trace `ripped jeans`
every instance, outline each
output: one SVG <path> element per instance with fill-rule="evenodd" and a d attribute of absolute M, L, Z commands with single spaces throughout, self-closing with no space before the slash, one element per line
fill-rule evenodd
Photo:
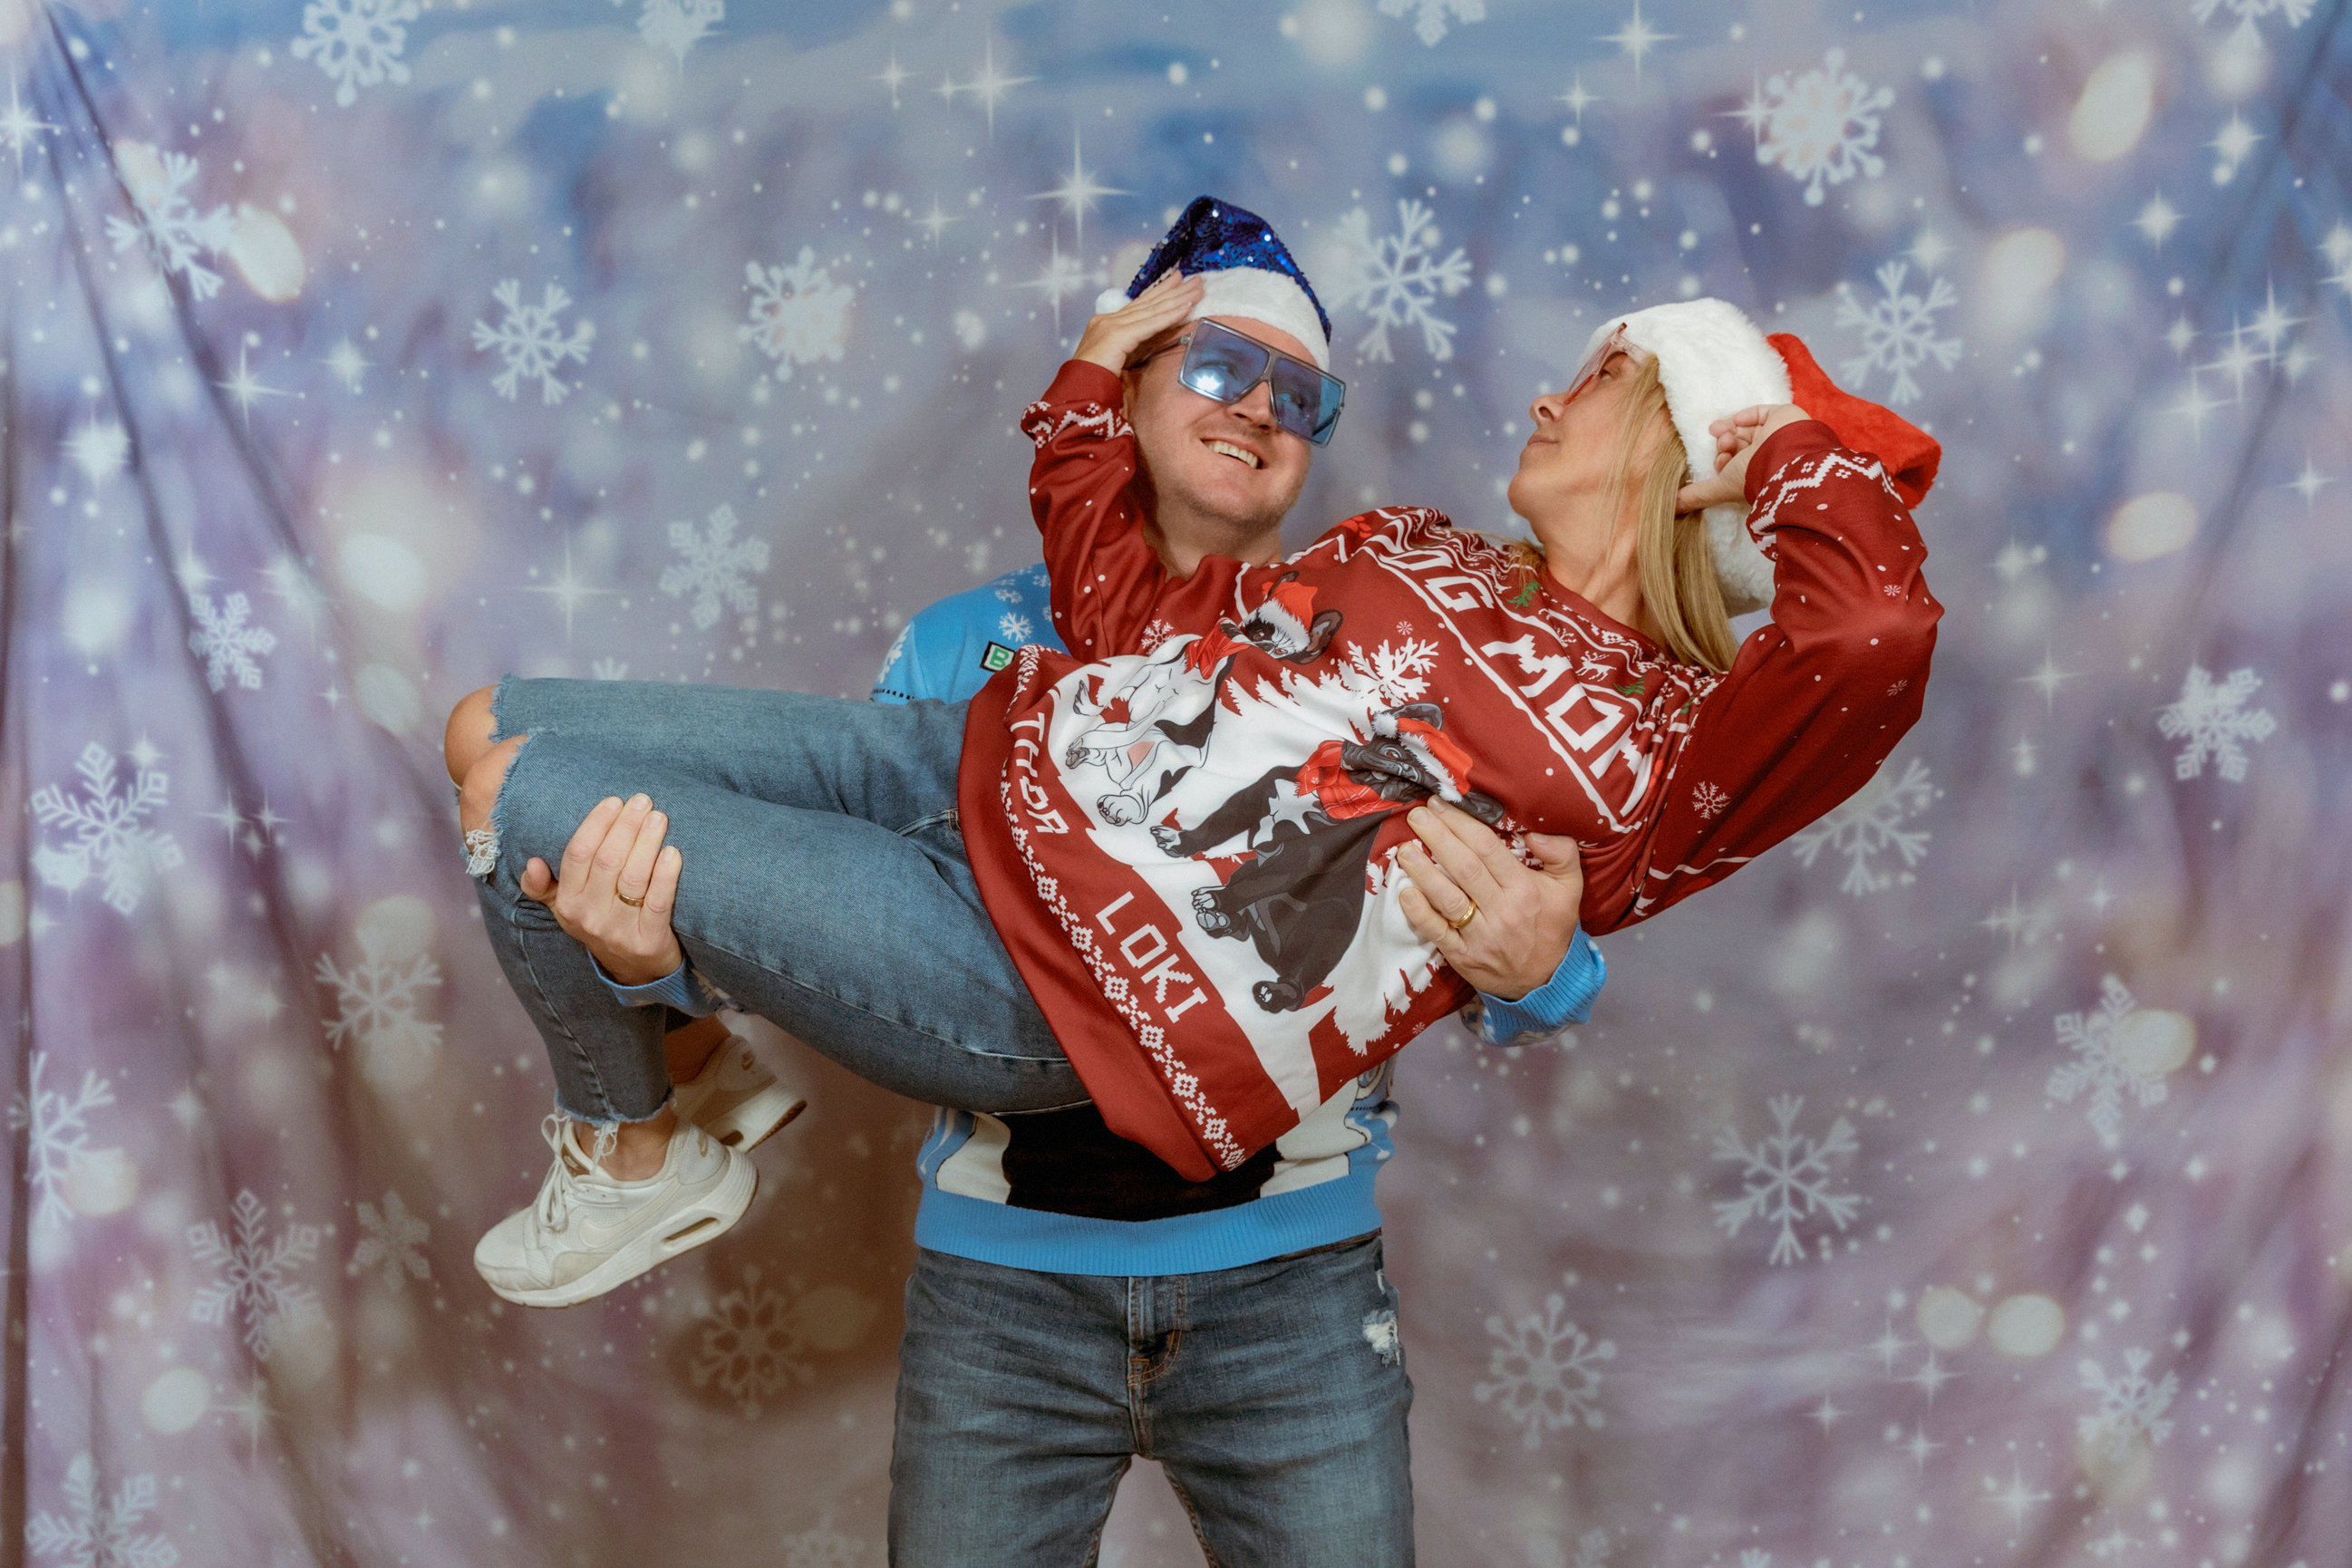
<path fill-rule="evenodd" d="M 1088 1098 L 997 935 L 977 890 L 956 818 L 956 783 L 966 704 L 890 704 L 707 685 L 506 679 L 495 698 L 496 740 L 528 734 L 508 773 L 492 816 L 488 869 L 477 877 L 486 931 L 506 975 L 547 1045 L 559 1110 L 598 1127 L 658 1115 L 671 1089 L 662 1045 L 673 1016 L 662 1005 L 627 1006 L 612 994 L 584 946 L 561 931 L 547 907 L 520 894 L 520 873 L 534 856 L 554 868 L 583 818 L 601 799 L 645 792 L 669 818 L 667 839 L 683 856 L 673 923 L 695 975 L 730 1004 L 765 1017 L 860 1077 L 919 1101 L 975 1111 L 1047 1110 Z"/>

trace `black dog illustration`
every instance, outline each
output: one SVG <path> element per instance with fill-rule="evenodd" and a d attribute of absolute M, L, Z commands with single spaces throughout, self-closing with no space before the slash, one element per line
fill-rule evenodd
<path fill-rule="evenodd" d="M 1255 853 L 1222 887 L 1194 891 L 1195 921 L 1208 935 L 1250 941 L 1275 977 L 1253 985 L 1253 998 L 1265 1012 L 1295 1011 L 1336 968 L 1352 942 L 1362 914 L 1370 860 L 1381 824 L 1394 809 L 1439 795 L 1494 825 L 1505 815 L 1498 802 L 1466 788 L 1467 756 L 1442 740 L 1443 712 L 1433 704 L 1414 702 L 1377 715 L 1372 741 L 1326 741 L 1300 768 L 1277 765 L 1229 796 L 1190 830 L 1164 824 L 1151 829 L 1157 845 L 1171 857 L 1202 857 L 1238 837 Z"/>

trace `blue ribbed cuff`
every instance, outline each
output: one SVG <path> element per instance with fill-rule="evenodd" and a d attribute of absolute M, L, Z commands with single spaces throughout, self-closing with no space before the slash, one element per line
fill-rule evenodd
<path fill-rule="evenodd" d="M 1481 994 L 1464 1013 L 1484 1044 L 1501 1047 L 1531 1045 L 1548 1040 L 1572 1024 L 1586 1022 L 1606 980 L 1606 962 L 1580 926 L 1550 980 L 1514 1002 Z"/>
<path fill-rule="evenodd" d="M 597 965 L 597 973 L 615 999 L 624 1006 L 665 1005 L 693 1017 L 707 1016 L 718 1011 L 723 1002 L 683 961 L 677 970 L 658 980 L 635 986 L 622 986 Z"/>

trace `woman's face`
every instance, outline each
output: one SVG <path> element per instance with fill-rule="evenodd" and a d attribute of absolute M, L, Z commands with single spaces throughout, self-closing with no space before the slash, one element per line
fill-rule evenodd
<path fill-rule="evenodd" d="M 1641 369 L 1640 362 L 1629 352 L 1612 352 L 1581 388 L 1540 395 L 1528 405 L 1534 428 L 1523 447 L 1507 494 L 1512 511 L 1532 522 L 1601 499 L 1612 477 L 1630 384 Z"/>

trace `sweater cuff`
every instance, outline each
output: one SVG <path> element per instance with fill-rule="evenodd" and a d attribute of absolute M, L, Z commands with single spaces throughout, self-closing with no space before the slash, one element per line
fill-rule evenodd
<path fill-rule="evenodd" d="M 1606 963 L 1580 925 L 1555 973 L 1545 984 L 1515 1001 L 1506 1001 L 1482 994 L 1465 1011 L 1484 1045 L 1507 1047 L 1541 1043 L 1558 1035 L 1570 1025 L 1589 1021 L 1591 1007 L 1606 982 Z"/>
<path fill-rule="evenodd" d="M 693 1017 L 705 1017 L 718 1011 L 722 1000 L 683 962 L 669 974 L 641 985 L 626 986 L 614 980 L 597 963 L 596 973 L 614 999 L 625 1007 L 664 1005 Z"/>
<path fill-rule="evenodd" d="M 1795 458 L 1832 449 L 1838 446 L 1836 433 L 1823 421 L 1810 418 L 1787 425 L 1773 433 L 1751 457 L 1745 473 L 1746 500 L 1752 507 L 1760 493 L 1784 466 Z"/>

